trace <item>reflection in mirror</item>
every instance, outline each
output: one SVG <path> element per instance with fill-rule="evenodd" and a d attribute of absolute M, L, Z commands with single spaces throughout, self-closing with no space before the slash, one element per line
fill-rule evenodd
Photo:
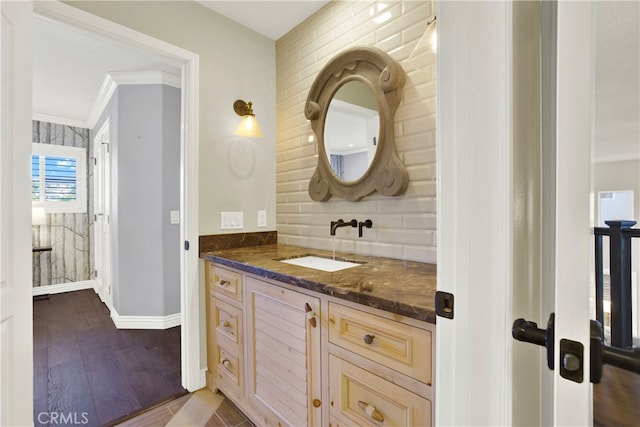
<path fill-rule="evenodd" d="M 350 81 L 339 88 L 330 103 L 326 118 L 324 137 L 324 148 L 332 170 L 338 179 L 345 181 L 356 181 L 362 177 L 375 157 L 380 127 L 377 103 L 373 92 L 363 83 L 359 81 Z"/>

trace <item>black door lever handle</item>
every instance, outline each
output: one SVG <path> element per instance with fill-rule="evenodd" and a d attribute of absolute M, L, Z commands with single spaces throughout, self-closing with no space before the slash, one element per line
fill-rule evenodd
<path fill-rule="evenodd" d="M 597 384 L 601 381 L 602 367 L 605 364 L 617 367 L 640 375 L 640 348 L 623 349 L 605 345 L 603 329 L 600 323 L 595 320 L 591 320 L 590 329 L 590 352 L 591 356 L 590 381 Z M 554 312 L 550 316 L 546 330 L 538 328 L 536 323 L 520 318 L 514 321 L 512 327 L 512 335 L 514 339 L 546 347 L 547 351 L 547 362 L 549 369 L 554 370 Z"/>

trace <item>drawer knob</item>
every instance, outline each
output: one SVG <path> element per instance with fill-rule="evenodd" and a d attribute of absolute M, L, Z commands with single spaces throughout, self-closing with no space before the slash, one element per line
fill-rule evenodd
<path fill-rule="evenodd" d="M 225 287 L 230 285 L 232 283 L 229 280 L 221 279 L 219 283 L 220 283 L 221 286 Z"/>
<path fill-rule="evenodd" d="M 367 334 L 363 336 L 363 341 L 367 344 L 372 344 L 375 337 L 375 336 L 371 334 Z"/>
<path fill-rule="evenodd" d="M 230 322 L 226 321 L 223 321 L 222 324 L 223 327 L 228 328 L 231 326 Z"/>
<path fill-rule="evenodd" d="M 231 366 L 231 362 L 227 359 L 223 359 L 221 362 L 222 365 L 226 368 L 230 368 Z"/>
<path fill-rule="evenodd" d="M 358 406 L 371 418 L 379 422 L 384 422 L 384 417 L 375 407 L 364 401 L 358 401 Z"/>

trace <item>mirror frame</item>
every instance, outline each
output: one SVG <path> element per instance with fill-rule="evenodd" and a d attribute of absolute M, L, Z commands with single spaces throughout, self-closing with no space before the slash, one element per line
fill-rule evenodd
<path fill-rule="evenodd" d="M 405 73 L 400 64 L 383 51 L 372 47 L 355 47 L 346 50 L 334 57 L 319 73 L 310 89 L 305 106 L 305 117 L 309 120 L 317 142 L 318 162 L 314 173 L 309 183 L 309 195 L 313 201 L 328 201 L 333 195 L 350 201 L 357 201 L 376 191 L 386 196 L 397 196 L 403 194 L 408 185 L 408 172 L 395 151 L 394 130 L 394 116 L 401 99 L 401 90 L 405 81 Z M 359 81 L 365 84 L 373 93 L 377 102 L 380 122 L 376 153 L 369 167 L 359 179 L 352 181 L 341 181 L 333 172 L 325 150 L 324 131 L 327 113 L 330 103 L 338 89 L 350 81 Z"/>

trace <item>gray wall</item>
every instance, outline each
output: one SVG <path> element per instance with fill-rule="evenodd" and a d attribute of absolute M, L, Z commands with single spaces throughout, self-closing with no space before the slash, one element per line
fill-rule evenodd
<path fill-rule="evenodd" d="M 98 131 L 107 117 L 111 117 L 112 191 L 113 286 L 113 306 L 119 315 L 162 316 L 180 312 L 179 285 L 180 262 L 179 257 L 179 225 L 170 225 L 169 210 L 179 210 L 180 186 L 180 90 L 162 85 L 120 85 L 93 131 Z"/>
<path fill-rule="evenodd" d="M 47 224 L 32 226 L 32 242 L 34 247 L 52 246 L 52 252 L 37 253 L 33 255 L 33 287 L 89 280 L 93 278 L 93 267 L 92 228 L 93 224 L 91 212 L 92 190 L 92 179 L 90 175 L 87 180 L 87 202 L 89 206 L 86 213 L 64 213 L 46 214 Z M 76 147 L 88 149 L 89 145 L 89 129 L 38 121 L 32 121 L 32 142 L 37 143 Z M 87 153 L 87 163 L 89 158 L 89 153 Z M 88 173 L 91 169 L 85 168 Z"/>

